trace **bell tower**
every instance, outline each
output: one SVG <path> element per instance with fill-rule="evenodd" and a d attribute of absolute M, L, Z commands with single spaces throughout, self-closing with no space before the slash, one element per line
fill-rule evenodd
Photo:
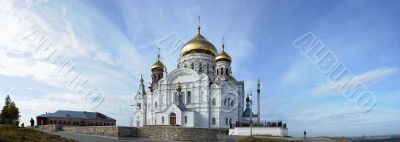
<path fill-rule="evenodd" d="M 224 51 L 224 38 L 222 38 L 222 52 L 215 58 L 216 64 L 215 74 L 222 80 L 226 80 L 227 79 L 231 76 L 232 76 L 231 68 L 230 64 L 231 65 L 232 60 L 230 56 Z"/>
<path fill-rule="evenodd" d="M 160 50 L 158 47 L 158 52 L 157 61 L 153 64 L 151 69 L 152 75 L 151 74 L 152 81 L 150 89 L 152 91 L 157 88 L 158 81 L 163 77 L 163 74 L 165 66 L 163 64 L 160 60 Z"/>

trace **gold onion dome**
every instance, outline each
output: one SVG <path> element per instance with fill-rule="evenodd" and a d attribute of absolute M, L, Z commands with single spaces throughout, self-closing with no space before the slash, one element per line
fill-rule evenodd
<path fill-rule="evenodd" d="M 224 50 L 224 38 L 222 41 L 222 51 L 220 54 L 219 53 L 215 59 L 217 61 L 215 62 L 224 61 L 231 63 L 232 59 L 231 58 Z"/>
<path fill-rule="evenodd" d="M 156 62 L 152 65 L 151 70 L 157 69 L 162 70 L 164 69 L 164 65 L 163 64 L 160 60 L 160 51 L 158 48 L 158 57 Z"/>
<path fill-rule="evenodd" d="M 154 69 L 161 69 L 161 71 L 164 67 L 163 63 L 158 60 L 157 62 L 153 64 L 151 69 L 153 70 Z"/>
<path fill-rule="evenodd" d="M 214 45 L 207 40 L 206 38 L 201 35 L 200 30 L 200 23 L 198 27 L 198 32 L 195 37 L 183 45 L 183 46 L 180 52 L 180 56 L 182 57 L 188 54 L 193 53 L 203 53 L 208 54 L 214 57 L 217 55 L 217 51 Z"/>

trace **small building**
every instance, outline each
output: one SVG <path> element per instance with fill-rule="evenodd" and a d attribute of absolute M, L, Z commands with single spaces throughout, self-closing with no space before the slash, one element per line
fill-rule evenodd
<path fill-rule="evenodd" d="M 115 126 L 116 124 L 116 120 L 101 113 L 97 112 L 76 111 L 63 110 L 59 110 L 53 113 L 48 113 L 40 115 L 36 117 L 37 121 L 37 125 L 42 125 L 59 124 L 63 125 L 80 126 Z"/>

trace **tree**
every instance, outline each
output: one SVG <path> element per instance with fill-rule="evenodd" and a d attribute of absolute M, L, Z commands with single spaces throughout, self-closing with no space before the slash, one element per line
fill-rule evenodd
<path fill-rule="evenodd" d="M 19 121 L 19 117 L 20 117 L 19 113 L 19 109 L 16 106 L 15 102 L 12 101 L 9 95 L 7 95 L 7 97 L 5 99 L 5 105 L 1 111 L 0 116 L 0 123 L 3 124 L 13 124 L 18 125 Z"/>

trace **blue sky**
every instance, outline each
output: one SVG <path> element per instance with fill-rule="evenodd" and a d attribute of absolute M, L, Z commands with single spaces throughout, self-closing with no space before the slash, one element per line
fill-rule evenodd
<path fill-rule="evenodd" d="M 257 78 L 262 80 L 262 120 L 282 120 L 288 123 L 289 134 L 299 136 L 306 129 L 310 135 L 350 136 L 392 134 L 399 134 L 400 120 L 400 87 L 399 63 L 400 57 L 399 45 L 400 30 L 400 1 L 356 0 L 342 0 L 324 1 L 320 0 L 244 1 L 127 1 L 92 0 L 82 1 L 6 1 L 0 1 L 0 87 L 0 99 L 4 99 L 9 93 L 21 110 L 21 121 L 27 123 L 30 118 L 46 112 L 53 112 L 60 109 L 73 110 L 99 111 L 117 119 L 118 125 L 131 126 L 133 95 L 138 90 L 138 76 L 143 73 L 148 84 L 150 77 L 150 68 L 156 59 L 157 47 L 161 48 L 161 57 L 169 72 L 176 67 L 177 56 L 165 42 L 168 37 L 175 37 L 178 44 L 182 44 L 194 36 L 197 24 L 197 16 L 201 16 L 202 34 L 218 48 L 221 44 L 221 39 L 225 36 L 225 49 L 233 59 L 233 73 L 236 79 L 245 81 L 246 91 L 255 91 Z M 292 43 L 296 39 L 309 32 L 313 33 L 351 72 L 370 91 L 376 95 L 376 106 L 370 111 L 365 113 L 358 110 L 340 91 L 333 89 L 327 75 L 319 71 Z M 72 68 L 70 74 L 79 74 L 78 78 L 81 82 L 88 81 L 82 85 L 89 93 L 92 89 L 103 99 L 89 99 L 68 81 L 59 70 L 67 66 Z M 48 59 L 46 55 L 50 53 L 38 49 L 37 39 L 46 39 L 47 51 L 53 51 L 60 58 Z M 69 61 L 65 66 L 63 61 Z"/>

